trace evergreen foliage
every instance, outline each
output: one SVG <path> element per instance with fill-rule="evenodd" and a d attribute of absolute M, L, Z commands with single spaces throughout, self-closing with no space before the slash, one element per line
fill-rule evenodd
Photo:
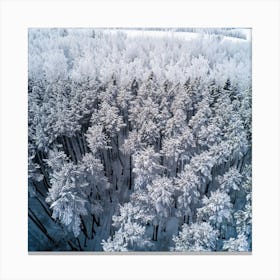
<path fill-rule="evenodd" d="M 29 250 L 88 251 L 184 251 L 252 251 L 251 162 L 251 64 L 250 43 L 242 39 L 229 40 L 223 34 L 241 35 L 233 29 L 193 30 L 202 34 L 191 40 L 176 36 L 176 32 L 189 30 L 176 30 L 173 37 L 151 37 L 147 35 L 133 36 L 133 31 L 90 29 L 29 29 L 28 105 L 29 235 Z M 206 33 L 219 34 L 219 38 Z M 39 242 L 35 235 L 42 237 Z"/>

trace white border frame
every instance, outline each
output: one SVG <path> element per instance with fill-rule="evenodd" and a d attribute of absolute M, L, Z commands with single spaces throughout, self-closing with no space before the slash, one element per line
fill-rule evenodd
<path fill-rule="evenodd" d="M 69 1 L 0 1 L 1 37 L 1 83 L 0 117 L 1 139 L 0 212 L 1 218 L 0 235 L 0 279 L 109 279 L 173 279 L 280 279 L 279 228 L 280 219 L 279 214 L 279 97 L 279 31 L 279 1 L 256 1 L 252 0 L 236 1 L 145 1 L 111 1 Z M 132 26 L 154 27 L 159 26 L 178 27 L 253 27 L 253 59 L 253 251 L 252 255 L 139 255 L 28 255 L 27 242 L 27 27 L 55 27 Z"/>

